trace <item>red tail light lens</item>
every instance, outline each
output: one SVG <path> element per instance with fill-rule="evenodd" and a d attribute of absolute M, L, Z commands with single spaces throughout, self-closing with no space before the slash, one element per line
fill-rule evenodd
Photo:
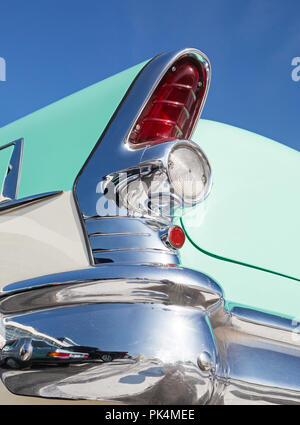
<path fill-rule="evenodd" d="M 130 142 L 135 144 L 146 143 L 151 144 L 172 139 L 188 139 L 199 111 L 204 95 L 206 87 L 206 72 L 197 61 L 190 57 L 184 57 L 172 65 L 165 75 L 153 94 L 137 121 L 136 125 L 129 138 Z"/>
<path fill-rule="evenodd" d="M 70 357 L 70 353 L 60 352 L 50 352 L 46 355 L 49 357 L 53 357 L 64 358 Z"/>
<path fill-rule="evenodd" d="M 183 230 L 178 226 L 174 226 L 176 227 L 172 227 L 169 232 L 169 240 L 172 246 L 176 248 L 181 248 L 183 245 L 185 241 L 185 235 Z"/>
<path fill-rule="evenodd" d="M 64 358 L 88 358 L 89 356 L 89 354 L 79 353 L 75 353 L 57 352 L 50 352 L 46 355 L 49 357 Z"/>

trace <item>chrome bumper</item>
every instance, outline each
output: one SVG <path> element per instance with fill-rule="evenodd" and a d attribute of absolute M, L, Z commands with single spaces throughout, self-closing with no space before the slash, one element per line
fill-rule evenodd
<path fill-rule="evenodd" d="M 107 364 L 99 360 L 87 360 L 61 367 L 34 364 L 28 369 L 11 370 L 4 364 L 1 368 L 1 378 L 8 389 L 15 394 L 53 398 L 102 400 L 133 404 L 186 404 L 283 403 L 300 403 L 300 352 L 298 338 L 289 320 L 245 309 L 235 309 L 230 312 L 225 308 L 221 289 L 212 279 L 200 273 L 177 266 L 135 266 L 106 265 L 60 274 L 45 276 L 9 285 L 2 291 L 0 299 L 1 323 L 1 335 L 5 340 L 29 337 L 33 340 L 41 340 L 53 344 L 62 345 L 60 337 L 67 337 L 79 345 L 97 347 L 104 351 L 117 351 L 128 352 L 128 358 L 116 359 Z"/>

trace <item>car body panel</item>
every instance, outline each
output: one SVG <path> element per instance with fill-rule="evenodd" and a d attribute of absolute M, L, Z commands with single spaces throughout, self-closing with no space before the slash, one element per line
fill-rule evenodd
<path fill-rule="evenodd" d="M 17 139 L 24 138 L 24 147 L 21 178 L 19 190 L 19 197 L 24 197 L 35 194 L 57 190 L 71 190 L 76 176 L 81 168 L 126 92 L 128 88 L 138 73 L 148 61 L 146 61 L 69 96 L 8 125 L 0 129 L 0 147 Z"/>
<path fill-rule="evenodd" d="M 214 278 L 223 290 L 226 303 L 226 307 L 230 310 L 236 306 L 242 306 L 293 319 L 299 319 L 299 309 L 300 287 L 299 282 L 282 276 L 237 264 L 229 261 L 224 261 L 202 252 L 193 245 L 187 237 L 185 243 L 180 250 L 179 256 L 181 264 L 186 267 L 204 272 L 209 276 Z"/>
<path fill-rule="evenodd" d="M 0 290 L 7 284 L 25 279 L 57 272 L 87 267 L 89 262 L 82 230 L 71 190 L 52 198 L 44 200 L 36 204 L 13 210 L 0 214 Z"/>
<path fill-rule="evenodd" d="M 223 124 L 210 121 L 200 120 L 192 139 L 204 150 L 211 164 L 213 177 L 213 184 L 211 192 L 205 201 L 186 213 L 182 220 L 184 227 L 193 243 L 207 254 L 260 268 L 300 280 L 300 264 L 299 260 L 300 244 L 300 228 L 299 224 L 300 210 L 299 182 L 300 178 L 300 153 L 271 140 L 247 131 Z"/>

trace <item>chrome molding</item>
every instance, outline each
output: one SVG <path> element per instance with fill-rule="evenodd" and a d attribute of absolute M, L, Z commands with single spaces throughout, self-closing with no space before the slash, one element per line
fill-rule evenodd
<path fill-rule="evenodd" d="M 109 281 L 119 279 L 130 279 L 144 281 L 151 280 L 167 282 L 172 282 L 178 285 L 183 284 L 189 286 L 194 285 L 198 287 L 201 284 L 202 291 L 211 294 L 215 294 L 218 298 L 222 297 L 222 292 L 218 285 L 213 280 L 201 273 L 172 264 L 167 266 L 161 265 L 160 267 L 147 265 L 138 267 L 134 265 L 105 265 L 100 268 L 91 267 L 87 269 L 78 270 L 44 276 L 10 284 L 4 287 L 0 293 L 0 298 L 8 296 L 18 292 L 22 292 L 35 289 L 39 289 L 43 287 L 72 284 L 93 282 L 98 280 L 105 281 Z"/>
<path fill-rule="evenodd" d="M 7 144 L 0 147 L 0 151 L 11 146 L 15 147 L 14 148 L 10 160 L 7 173 L 4 182 L 1 195 L 2 202 L 10 201 L 16 199 L 18 191 L 20 175 L 22 162 L 23 152 L 24 139 L 19 139 Z"/>
<path fill-rule="evenodd" d="M 55 191 L 53 192 L 49 192 L 18 199 L 12 200 L 8 200 L 0 204 L 0 214 L 5 213 L 12 210 L 21 208 L 40 202 L 49 198 L 55 197 L 63 193 L 62 191 Z"/>
<path fill-rule="evenodd" d="M 2 191 L 0 195 L 0 214 L 5 213 L 12 210 L 22 208 L 27 206 L 44 200 L 58 195 L 62 193 L 62 191 L 56 191 L 39 194 L 19 199 L 16 199 L 18 192 L 22 164 L 24 141 L 23 137 L 0 147 L 0 151 L 13 145 L 13 151 L 9 163 L 7 174 L 4 180 Z"/>
<path fill-rule="evenodd" d="M 300 347 L 299 334 L 292 321 L 267 314 L 243 308 L 236 308 L 230 311 L 225 308 L 221 289 L 213 280 L 203 274 L 174 265 L 157 267 L 149 266 L 104 265 L 96 267 L 37 278 L 5 286 L 0 295 L 0 334 L 3 340 L 0 355 L 0 371 L 2 380 L 6 387 L 15 394 L 51 398 L 100 400 L 134 404 L 237 404 L 243 403 L 300 404 Z M 42 342 L 66 351 L 83 352 L 88 349 L 94 353 L 90 358 L 71 359 L 60 364 L 52 363 L 34 348 Z M 16 340 L 16 349 L 11 349 L 12 340 Z"/>
<path fill-rule="evenodd" d="M 178 259 L 174 249 L 170 249 L 163 241 L 163 236 L 169 229 L 170 223 L 159 223 L 151 218 L 145 219 L 141 218 L 116 216 L 117 217 L 96 217 L 85 221 L 86 228 L 89 242 L 92 252 L 94 264 L 99 265 L 107 263 L 150 264 L 178 264 Z"/>

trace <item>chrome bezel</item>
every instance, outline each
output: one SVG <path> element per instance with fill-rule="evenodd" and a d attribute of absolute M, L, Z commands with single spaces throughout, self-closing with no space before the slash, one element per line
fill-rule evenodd
<path fill-rule="evenodd" d="M 190 199 L 182 198 L 182 202 L 183 206 L 188 206 L 195 205 L 203 201 L 208 195 L 211 189 L 212 183 L 212 174 L 210 165 L 208 160 L 204 152 L 200 149 L 198 145 L 188 140 L 181 140 L 175 144 L 169 152 L 168 157 L 167 172 L 170 184 L 173 187 L 169 169 L 169 159 L 171 154 L 177 149 L 182 146 L 186 147 L 193 151 L 200 159 L 203 165 L 204 173 L 206 180 L 204 184 L 204 188 L 199 197 L 194 199 Z M 178 197 L 180 195 L 176 194 Z"/>
<path fill-rule="evenodd" d="M 187 206 L 192 206 L 197 204 L 203 201 L 207 197 L 210 192 L 212 185 L 212 172 L 210 164 L 205 154 L 201 148 L 195 143 L 189 140 L 182 139 L 176 140 L 178 139 L 151 146 L 146 149 L 143 154 L 140 165 L 145 165 L 161 163 L 160 168 L 166 173 L 171 187 L 172 185 L 169 170 L 169 158 L 172 152 L 181 146 L 187 147 L 195 152 L 196 156 L 197 154 L 203 164 L 206 179 L 205 188 L 200 197 L 196 199 L 190 200 L 186 199 L 182 199 L 175 191 L 174 195 L 180 200 L 182 207 Z"/>

